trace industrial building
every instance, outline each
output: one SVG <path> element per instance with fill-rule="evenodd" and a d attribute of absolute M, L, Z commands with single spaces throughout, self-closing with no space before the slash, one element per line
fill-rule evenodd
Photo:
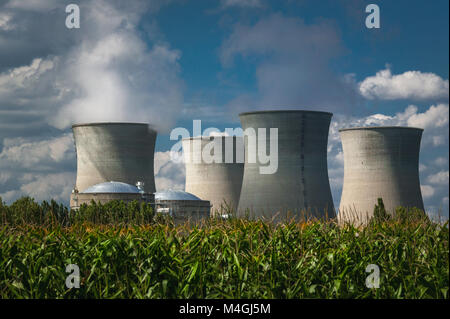
<path fill-rule="evenodd" d="M 328 176 L 327 163 L 327 146 L 329 126 L 332 114 L 326 112 L 291 110 L 285 111 L 262 111 L 243 113 L 239 114 L 244 132 L 249 128 L 253 128 L 258 136 L 260 133 L 258 128 L 266 128 L 265 147 L 261 152 L 266 153 L 272 138 L 269 133 L 270 128 L 278 128 L 278 168 L 274 174 L 261 174 L 260 167 L 267 165 L 261 162 L 257 155 L 259 145 L 250 145 L 248 137 L 245 137 L 245 161 L 242 186 L 238 208 L 238 216 L 246 216 L 253 218 L 283 219 L 290 216 L 297 217 L 304 215 L 312 217 L 335 217 L 335 213 Z M 248 161 L 252 156 L 257 159 L 255 163 Z"/>
<path fill-rule="evenodd" d="M 419 156 L 421 137 L 424 129 L 408 127 L 354 127 L 339 130 L 343 148 L 344 160 L 344 176 L 343 187 L 338 216 L 339 222 L 351 222 L 357 224 L 365 224 L 371 216 L 378 198 L 382 198 L 387 211 L 392 213 L 397 206 L 424 208 L 419 181 Z"/>
<path fill-rule="evenodd" d="M 153 203 L 157 212 L 166 213 L 174 218 L 175 222 L 190 220 L 197 221 L 209 216 L 211 206 L 209 201 L 205 201 L 193 195 L 183 191 L 167 191 L 155 193 L 154 168 L 154 150 L 157 133 L 148 124 L 138 123 L 98 123 L 76 124 L 72 126 L 77 157 L 77 170 L 76 185 L 71 195 L 70 203 L 71 209 L 77 209 L 83 204 L 89 204 L 92 200 L 103 204 L 112 200 L 121 200 L 125 202 L 136 201 Z"/>
<path fill-rule="evenodd" d="M 185 191 L 210 201 L 212 206 L 211 213 L 214 216 L 223 216 L 231 212 L 236 212 L 241 189 L 244 165 L 244 151 L 243 138 L 234 136 L 214 136 L 210 137 L 199 137 L 185 138 L 182 142 L 186 172 Z M 212 162 L 205 161 L 201 155 L 205 151 L 215 160 Z M 215 150 L 221 150 L 221 154 L 215 154 Z"/>
<path fill-rule="evenodd" d="M 119 182 L 111 181 L 94 185 L 89 187 L 82 192 L 73 191 L 70 201 L 70 209 L 78 209 L 83 204 L 89 204 L 93 201 L 103 204 L 113 200 L 120 200 L 126 203 L 133 201 L 153 203 L 154 201 L 154 195 L 150 193 L 145 193 L 143 189 L 135 186 Z"/>
<path fill-rule="evenodd" d="M 236 212 L 238 217 L 244 217 L 283 220 L 287 217 L 325 217 L 332 218 L 336 216 L 328 178 L 327 159 L 328 132 L 332 114 L 325 112 L 293 110 L 248 112 L 239 114 L 245 137 L 227 136 L 195 137 L 182 140 L 186 170 L 185 191 L 169 190 L 155 193 L 154 168 L 154 147 L 157 133 L 146 123 L 96 123 L 76 124 L 72 126 L 77 157 L 77 169 L 76 184 L 70 198 L 70 207 L 75 210 L 84 203 L 88 204 L 93 200 L 102 204 L 114 199 L 129 202 L 135 200 L 153 203 L 157 212 L 166 213 L 178 221 L 196 221 L 208 217 L 216 212 L 222 217 L 226 207 Z M 364 223 L 371 217 L 378 198 L 382 198 L 387 211 L 393 212 L 397 206 L 424 208 L 420 187 L 418 164 L 421 136 L 424 129 L 408 127 L 359 127 L 340 129 L 344 156 L 344 180 L 338 220 Z M 262 173 L 261 169 L 268 166 L 267 158 L 270 152 L 276 152 L 277 167 L 272 173 Z M 205 161 L 204 154 L 209 154 L 210 158 Z M 276 129 L 276 136 L 272 133 L 271 128 Z M 260 158 L 261 154 L 267 156 L 264 160 Z M 272 149 L 271 143 L 275 143 L 276 148 Z M 220 149 L 222 154 L 215 154 Z"/>
<path fill-rule="evenodd" d="M 164 215 L 165 214 L 172 217 L 175 223 L 189 221 L 196 222 L 210 217 L 210 211 L 211 207 L 210 202 L 206 200 L 202 200 L 196 196 L 187 192 L 178 190 L 165 190 L 167 191 L 156 192 L 154 197 L 155 203 L 155 208 L 156 212 Z"/>
<path fill-rule="evenodd" d="M 109 200 L 116 199 L 130 200 L 142 196 L 133 187 L 138 183 L 141 190 L 148 199 L 155 192 L 154 171 L 154 147 L 157 133 L 146 124 L 136 123 L 104 122 L 106 123 L 89 123 L 72 125 L 77 159 L 77 169 L 76 184 L 70 198 L 70 206 L 75 209 L 83 203 L 89 203 L 92 199 L 103 203 Z"/>

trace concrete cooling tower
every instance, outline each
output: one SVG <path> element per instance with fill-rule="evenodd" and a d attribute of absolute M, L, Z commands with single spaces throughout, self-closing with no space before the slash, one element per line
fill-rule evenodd
<path fill-rule="evenodd" d="M 245 137 L 245 162 L 243 179 L 238 211 L 238 216 L 248 216 L 252 218 L 271 218 L 276 215 L 275 219 L 283 219 L 287 216 L 298 217 L 302 215 L 319 217 L 335 217 L 335 212 L 328 178 L 327 161 L 327 144 L 329 127 L 332 115 L 331 113 L 311 111 L 259 111 L 239 114 Z M 262 174 L 261 167 L 269 165 L 258 153 L 269 154 L 271 150 L 268 144 L 278 142 L 277 152 L 278 168 L 273 174 Z M 247 133 L 253 129 L 258 137 L 252 142 Z M 278 128 L 278 138 L 269 133 L 271 128 Z M 266 135 L 262 135 L 262 128 L 266 128 Z"/>
<path fill-rule="evenodd" d="M 419 174 L 419 154 L 422 129 L 407 127 L 361 127 L 341 129 L 340 134 L 343 146 L 344 162 L 344 178 L 342 194 L 338 216 L 339 221 L 346 221 L 356 223 L 365 223 L 373 214 L 374 207 L 377 202 L 377 198 L 382 198 L 387 211 L 393 212 L 397 206 L 424 208 L 420 187 Z"/>
<path fill-rule="evenodd" d="M 77 124 L 72 126 L 74 136 L 77 158 L 77 166 L 76 191 L 82 192 L 89 187 L 100 183 L 114 181 L 135 185 L 139 181 L 144 183 L 143 188 L 146 193 L 155 193 L 154 168 L 154 154 L 155 142 L 157 133 L 146 124 L 136 123 L 114 123 L 99 123 Z"/>
<path fill-rule="evenodd" d="M 203 200 L 209 200 L 212 206 L 211 211 L 211 215 L 222 215 L 227 213 L 227 207 L 236 212 L 241 189 L 244 163 L 244 153 L 243 138 L 234 136 L 225 137 L 221 136 L 213 137 L 199 137 L 187 138 L 182 140 L 186 171 L 185 191 L 197 196 Z M 212 158 L 208 160 L 202 157 L 202 152 L 210 154 Z M 223 151 L 220 154 L 216 154 L 214 149 Z"/>

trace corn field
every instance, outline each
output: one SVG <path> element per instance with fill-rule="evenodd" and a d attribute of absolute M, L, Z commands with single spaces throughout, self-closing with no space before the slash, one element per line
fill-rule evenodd
<path fill-rule="evenodd" d="M 288 222 L 281 224 L 232 218 L 228 220 L 208 220 L 201 224 L 173 225 L 170 221 L 157 219 L 148 207 L 133 204 L 90 205 L 82 208 L 78 214 L 73 215 L 56 202 L 38 204 L 29 198 L 23 198 L 9 206 L 0 201 L 0 298 L 322 298 L 448 298 L 449 276 L 449 234 L 448 223 L 440 224 L 425 220 L 390 220 L 374 222 L 365 227 L 339 226 L 333 221 Z M 80 288 L 67 288 L 65 283 L 68 275 L 65 267 L 74 263 L 80 268 Z M 380 267 L 379 288 L 366 287 L 367 266 L 372 264 Z"/>

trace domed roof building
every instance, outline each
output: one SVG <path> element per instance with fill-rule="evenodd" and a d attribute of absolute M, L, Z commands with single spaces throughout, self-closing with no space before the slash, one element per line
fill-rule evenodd
<path fill-rule="evenodd" d="M 141 190 L 136 186 L 121 182 L 109 181 L 111 182 L 106 182 L 97 184 L 89 187 L 81 193 L 130 193 L 134 194 L 141 193 Z"/>
<path fill-rule="evenodd" d="M 93 185 L 87 188 L 82 192 L 73 191 L 70 204 L 71 209 L 78 209 L 83 204 L 90 204 L 92 200 L 103 204 L 113 200 L 121 200 L 125 202 L 130 202 L 135 200 L 141 202 L 154 202 L 154 194 L 145 193 L 141 187 L 141 183 L 136 184 L 139 186 L 130 185 L 122 182 L 111 181 L 109 182 L 105 182 Z"/>
<path fill-rule="evenodd" d="M 200 219 L 207 218 L 210 216 L 211 205 L 209 201 L 202 200 L 193 194 L 179 190 L 165 190 L 154 194 L 156 212 L 162 214 L 168 214 L 173 218 L 175 222 L 183 222 L 188 220 L 193 221 L 199 221 Z"/>
<path fill-rule="evenodd" d="M 171 189 L 155 193 L 155 200 L 187 200 L 200 201 L 202 200 L 198 197 L 190 193 L 184 191 L 178 190 L 169 190 Z"/>

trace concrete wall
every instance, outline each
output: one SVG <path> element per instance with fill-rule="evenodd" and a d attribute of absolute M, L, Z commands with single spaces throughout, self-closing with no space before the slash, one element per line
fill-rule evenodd
<path fill-rule="evenodd" d="M 142 181 L 145 183 L 144 188 L 147 193 L 152 193 L 156 191 L 154 177 L 154 149 L 157 132 L 149 128 L 148 124 L 128 123 L 90 123 L 88 124 L 77 124 L 72 126 L 75 142 L 77 157 L 77 168 L 76 187 L 80 193 L 90 186 L 100 183 L 110 181 L 117 181 L 135 185 L 137 181 Z"/>
<path fill-rule="evenodd" d="M 70 200 L 70 209 L 77 209 L 83 204 L 89 205 L 92 199 L 93 200 L 98 203 L 104 204 L 110 201 L 115 200 L 120 200 L 126 203 L 131 202 L 135 200 L 139 202 L 143 201 L 148 202 L 154 202 L 154 194 L 145 194 L 144 197 L 140 194 L 128 193 L 72 193 Z"/>
<path fill-rule="evenodd" d="M 418 171 L 420 144 L 423 129 L 404 127 L 365 127 L 363 128 L 352 128 L 340 130 L 344 156 L 344 177 L 343 188 L 338 217 L 340 221 L 348 221 L 365 223 L 373 214 L 374 207 L 377 202 L 377 198 L 381 197 L 387 210 L 391 212 L 398 206 L 424 208 L 420 187 L 419 175 Z"/>
<path fill-rule="evenodd" d="M 187 221 L 198 222 L 202 220 L 210 217 L 210 208 L 211 206 L 209 201 L 199 200 L 191 201 L 193 200 L 156 200 L 155 202 L 156 212 L 165 210 L 163 209 L 168 207 L 169 212 L 175 223 L 183 223 Z"/>
<path fill-rule="evenodd" d="M 260 174 L 259 167 L 267 165 L 262 163 L 257 159 L 257 163 L 249 163 L 249 139 L 245 137 L 245 153 L 246 159 L 238 211 L 238 216 L 245 216 L 248 208 L 251 218 L 259 217 L 270 218 L 279 212 L 278 219 L 284 219 L 289 211 L 295 216 L 300 217 L 306 209 L 308 216 L 325 217 L 335 217 L 335 212 L 328 178 L 327 161 L 327 143 L 329 126 L 332 114 L 324 112 L 304 111 L 260 111 L 262 112 L 241 113 L 240 117 L 243 129 L 254 128 L 267 128 L 266 139 L 266 150 L 269 154 L 270 133 L 269 128 L 278 128 L 278 169 L 275 174 Z"/>
<path fill-rule="evenodd" d="M 227 203 L 233 211 L 236 211 L 239 199 L 241 188 L 244 164 L 243 162 L 244 158 L 243 154 L 244 150 L 243 141 L 242 137 L 197 137 L 193 138 L 182 139 L 183 149 L 186 168 L 186 176 L 185 191 L 195 195 L 203 200 L 207 200 L 211 202 L 212 207 L 211 211 L 213 215 L 216 211 L 220 214 L 226 212 L 226 207 L 225 203 Z M 223 151 L 219 159 L 220 163 L 205 163 L 201 156 L 201 151 L 209 151 L 206 145 L 215 146 Z M 227 161 L 225 149 L 229 147 L 232 153 Z M 236 158 L 237 151 L 240 148 L 242 159 Z M 210 153 L 214 156 L 214 148 L 212 148 Z M 199 163 L 195 163 L 197 158 Z M 195 146 L 196 142 L 198 146 Z"/>

